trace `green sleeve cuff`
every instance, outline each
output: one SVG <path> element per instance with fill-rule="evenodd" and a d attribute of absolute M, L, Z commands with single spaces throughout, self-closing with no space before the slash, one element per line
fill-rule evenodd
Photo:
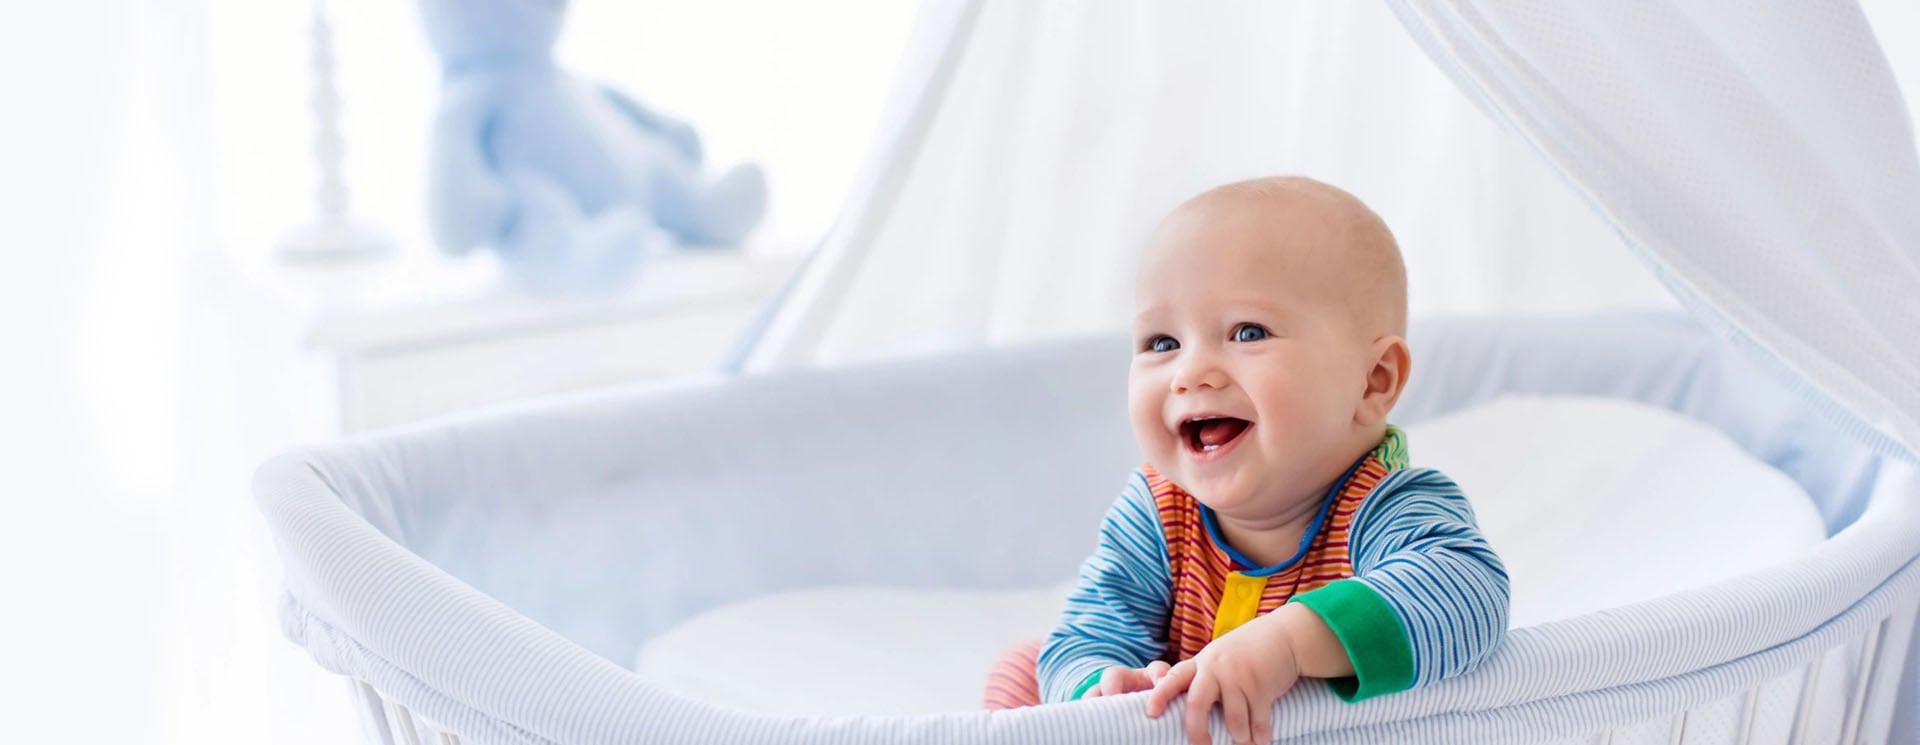
<path fill-rule="evenodd" d="M 1345 579 L 1294 597 L 1291 602 L 1303 604 L 1318 614 L 1340 641 L 1354 667 L 1354 677 L 1329 679 L 1332 690 L 1343 700 L 1354 702 L 1411 688 L 1414 682 L 1414 660 L 1409 638 L 1397 614 L 1373 588 L 1359 580 Z"/>
<path fill-rule="evenodd" d="M 1105 668 L 1095 670 L 1075 688 L 1069 700 L 1078 700 L 1089 690 L 1097 686 L 1100 681 Z"/>

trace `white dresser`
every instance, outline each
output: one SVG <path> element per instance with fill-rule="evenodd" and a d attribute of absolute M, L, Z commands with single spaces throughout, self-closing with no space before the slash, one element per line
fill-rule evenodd
<path fill-rule="evenodd" d="M 612 298 L 565 300 L 534 297 L 504 286 L 491 271 L 476 282 L 459 270 L 428 264 L 392 271 L 364 299 L 337 303 L 314 316 L 307 341 L 310 348 L 325 355 L 336 373 L 341 431 L 351 433 L 397 425 L 480 405 L 607 384 L 697 375 L 713 371 L 798 265 L 800 253 L 682 252 L 663 257 L 646 267 L 630 289 Z"/>

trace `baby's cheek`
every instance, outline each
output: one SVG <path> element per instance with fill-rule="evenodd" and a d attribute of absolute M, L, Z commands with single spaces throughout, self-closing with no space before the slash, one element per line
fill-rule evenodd
<path fill-rule="evenodd" d="M 1144 454 L 1153 457 L 1161 454 L 1168 449 L 1168 440 L 1170 436 L 1166 431 L 1161 414 L 1161 400 L 1136 388 L 1130 392 L 1129 409 L 1130 423 L 1139 446 Z"/>
<path fill-rule="evenodd" d="M 1161 435 L 1157 430 L 1161 429 L 1157 422 L 1153 422 L 1148 418 L 1135 413 L 1131 418 L 1131 428 L 1142 451 L 1150 454 L 1161 448 Z"/>

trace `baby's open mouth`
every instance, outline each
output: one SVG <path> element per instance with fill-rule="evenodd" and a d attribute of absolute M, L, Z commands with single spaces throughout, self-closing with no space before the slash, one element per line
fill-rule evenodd
<path fill-rule="evenodd" d="M 1251 426 L 1251 422 L 1234 417 L 1218 416 L 1220 417 L 1203 417 L 1185 420 L 1180 425 L 1180 431 L 1186 444 L 1194 451 L 1204 453 L 1214 451 L 1234 441 Z"/>

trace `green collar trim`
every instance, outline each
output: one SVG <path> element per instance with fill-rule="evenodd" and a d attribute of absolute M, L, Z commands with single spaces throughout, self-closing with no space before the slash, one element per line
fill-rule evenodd
<path fill-rule="evenodd" d="M 1396 426 L 1388 423 L 1382 440 L 1371 453 L 1389 471 L 1403 470 L 1409 467 L 1409 458 L 1405 432 Z"/>

